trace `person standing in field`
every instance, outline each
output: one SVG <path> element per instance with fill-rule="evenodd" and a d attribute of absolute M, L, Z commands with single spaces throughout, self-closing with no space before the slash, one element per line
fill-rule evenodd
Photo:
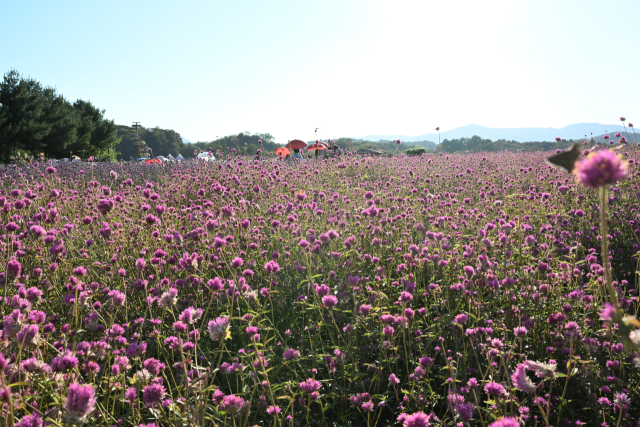
<path fill-rule="evenodd" d="M 301 154 L 299 149 L 294 149 L 293 152 L 294 150 L 293 158 L 298 160 L 300 162 L 304 161 L 303 160 L 303 158 Z"/>

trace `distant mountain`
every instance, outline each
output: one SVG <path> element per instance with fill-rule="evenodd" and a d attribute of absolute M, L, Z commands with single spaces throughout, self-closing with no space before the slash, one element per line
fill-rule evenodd
<path fill-rule="evenodd" d="M 592 137 L 597 143 L 603 144 L 607 144 L 613 141 L 615 145 L 620 138 L 615 135 L 620 132 L 622 138 L 623 137 L 627 138 L 628 142 L 635 143 L 640 141 L 640 134 L 637 130 L 634 136 L 633 130 L 629 129 L 628 134 L 623 130 L 618 130 L 614 132 L 609 132 L 605 134 L 594 136 L 589 135 L 587 138 L 582 137 L 580 140 L 588 140 L 590 141 Z M 604 138 L 605 135 L 609 135 L 609 139 Z"/>
<path fill-rule="evenodd" d="M 183 143 L 187 144 L 191 144 L 192 142 L 189 140 L 183 137 L 181 137 L 183 142 Z"/>
<path fill-rule="evenodd" d="M 491 128 L 479 125 L 471 124 L 440 133 L 440 140 L 464 138 L 476 135 L 484 139 L 489 139 L 494 141 L 502 139 L 507 140 L 512 140 L 520 142 L 542 141 L 555 141 L 556 136 L 565 139 L 576 139 L 583 138 L 592 134 L 597 135 L 608 133 L 612 135 L 616 132 L 623 132 L 624 130 L 621 124 L 578 123 L 566 126 L 561 128 Z M 361 139 L 373 141 L 388 140 L 394 140 L 399 139 L 404 142 L 409 143 L 413 141 L 438 141 L 438 133 L 429 133 L 417 136 L 395 135 L 368 135 Z"/>

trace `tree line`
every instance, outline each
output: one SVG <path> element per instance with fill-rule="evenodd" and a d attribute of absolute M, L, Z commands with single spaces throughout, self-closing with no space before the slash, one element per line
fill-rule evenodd
<path fill-rule="evenodd" d="M 82 157 L 115 158 L 114 148 L 118 142 L 117 128 L 113 121 L 104 118 L 104 110 L 100 110 L 89 101 L 79 100 L 72 103 L 66 99 L 52 87 L 44 86 L 31 77 L 24 77 L 14 69 L 5 74 L 0 86 L 0 162 L 7 163 L 12 161 L 36 159 L 42 156 L 49 158 L 63 158 L 76 154 Z"/>
<path fill-rule="evenodd" d="M 74 154 L 84 159 L 92 156 L 98 160 L 131 160 L 137 156 L 133 128 L 116 124 L 104 117 L 105 110 L 100 110 L 89 101 L 77 100 L 72 103 L 66 99 L 53 88 L 45 86 L 30 77 L 23 76 L 14 69 L 5 74 L 0 86 L 0 163 L 32 160 L 40 157 L 51 158 L 69 158 Z M 140 137 L 152 151 L 153 155 L 181 155 L 186 158 L 194 158 L 198 152 L 205 151 L 227 155 L 254 155 L 259 149 L 272 154 L 279 146 L 271 134 L 245 132 L 227 136 L 211 141 L 184 143 L 178 132 L 168 129 L 140 127 L 138 131 Z M 399 144 L 395 141 L 368 141 L 351 138 L 340 138 L 330 141 L 345 151 L 356 151 L 362 148 L 385 151 L 389 154 L 401 152 L 417 155 L 434 147 L 437 151 L 449 153 L 464 151 L 468 152 L 514 150 L 536 151 L 568 148 L 575 141 L 537 142 L 521 143 L 502 139 L 494 141 L 475 136 L 469 138 L 445 139 L 439 148 L 429 141 Z"/>
<path fill-rule="evenodd" d="M 442 140 L 442 146 L 437 150 L 442 152 L 451 153 L 460 151 L 479 152 L 491 152 L 508 150 L 509 151 L 546 151 L 556 149 L 565 149 L 571 146 L 576 141 L 572 140 L 563 140 L 551 142 L 522 142 L 502 139 L 494 141 L 488 139 L 484 139 L 477 135 L 469 138 L 448 139 Z"/>

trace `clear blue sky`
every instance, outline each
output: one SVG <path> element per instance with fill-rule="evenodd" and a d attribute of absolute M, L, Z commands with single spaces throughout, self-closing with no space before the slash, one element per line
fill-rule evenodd
<path fill-rule="evenodd" d="M 436 125 L 445 130 L 472 123 L 495 127 L 559 127 L 578 122 L 617 123 L 621 114 L 640 125 L 640 88 L 639 83 L 640 1 L 542 1 L 383 1 L 369 0 L 213 1 L 3 1 L 0 5 L 0 71 L 16 70 L 56 89 L 70 100 L 85 99 L 106 110 L 106 116 L 122 125 L 140 120 L 144 126 L 169 128 L 196 142 L 243 131 L 272 133 L 280 143 L 293 138 L 311 139 L 316 126 L 322 138 L 376 134 L 416 135 L 433 131 Z"/>

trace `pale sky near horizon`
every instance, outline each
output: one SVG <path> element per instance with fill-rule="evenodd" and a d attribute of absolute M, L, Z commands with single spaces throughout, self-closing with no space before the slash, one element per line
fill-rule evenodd
<path fill-rule="evenodd" d="M 0 72 L 14 69 L 49 86 L 55 86 L 68 100 L 85 99 L 106 110 L 106 117 L 126 126 L 137 120 L 144 126 L 173 129 L 191 141 L 206 141 L 243 131 L 272 133 L 280 143 L 296 138 L 311 139 L 315 127 L 320 127 L 319 138 L 359 137 L 371 134 L 421 135 L 439 126 L 442 131 L 473 123 L 491 127 L 560 127 L 579 122 L 617 123 L 620 115 L 640 123 L 640 89 L 638 85 L 640 26 L 640 1 L 550 0 L 526 1 L 282 0 L 200 1 L 0 1 Z"/>

